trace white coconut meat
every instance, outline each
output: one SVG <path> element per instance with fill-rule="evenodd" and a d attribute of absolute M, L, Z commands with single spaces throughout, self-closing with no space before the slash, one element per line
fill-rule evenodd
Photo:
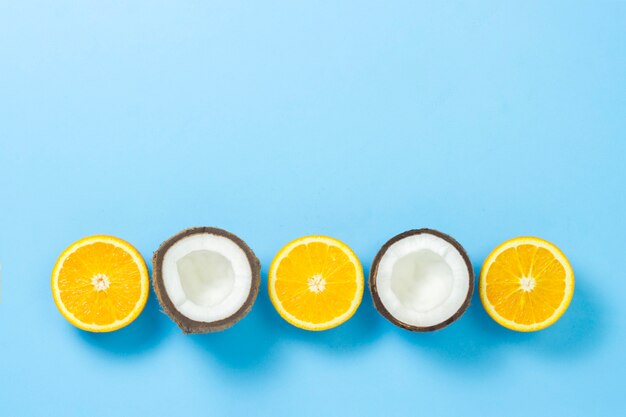
<path fill-rule="evenodd" d="M 193 321 L 210 323 L 226 319 L 232 316 L 240 310 L 248 298 L 253 284 L 253 271 L 247 256 L 243 249 L 231 239 L 219 235 L 207 233 L 197 233 L 182 238 L 169 247 L 163 258 L 161 270 L 163 285 L 167 295 L 178 312 Z"/>
<path fill-rule="evenodd" d="M 373 283 L 378 299 L 390 315 L 403 327 L 415 328 L 413 330 L 437 328 L 467 306 L 473 285 L 473 275 L 460 246 L 452 238 L 434 231 L 413 231 L 402 235 L 379 256 Z"/>

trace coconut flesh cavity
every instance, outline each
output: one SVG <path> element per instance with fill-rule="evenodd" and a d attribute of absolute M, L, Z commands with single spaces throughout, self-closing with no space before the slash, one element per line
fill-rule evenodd
<path fill-rule="evenodd" d="M 249 312 L 256 298 L 260 281 L 260 263 L 250 248 L 238 237 L 224 230 L 207 227 L 200 227 L 185 230 L 165 241 L 153 256 L 154 288 L 160 303 L 164 310 L 179 326 L 186 333 L 204 333 L 222 330 L 232 326 Z"/>
<path fill-rule="evenodd" d="M 412 331 L 432 331 L 445 327 L 460 317 L 469 305 L 474 286 L 474 273 L 467 254 L 460 244 L 450 236 L 434 230 L 420 229 L 405 232 L 392 238 L 383 246 L 374 259 L 369 280 L 370 288 L 375 306 L 382 315 L 396 325 Z"/>

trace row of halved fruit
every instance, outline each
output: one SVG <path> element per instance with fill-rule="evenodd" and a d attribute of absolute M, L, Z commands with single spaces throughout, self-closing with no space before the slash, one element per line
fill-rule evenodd
<path fill-rule="evenodd" d="M 186 229 L 165 241 L 153 255 L 153 286 L 161 306 L 185 333 L 203 333 L 223 330 L 235 324 L 249 312 L 256 298 L 260 284 L 260 262 L 245 241 L 224 230 L 208 227 Z M 369 285 L 375 307 L 386 318 L 397 326 L 413 331 L 432 331 L 445 327 L 459 318 L 469 306 L 474 287 L 474 273 L 469 257 L 461 245 L 450 236 L 431 229 L 419 229 L 401 233 L 385 243 L 374 258 L 369 277 Z M 140 253 L 128 243 L 115 237 L 99 235 L 85 238 L 74 243 L 61 254 L 52 272 L 52 293 L 57 306 L 66 319 L 81 329 L 97 332 L 113 331 L 131 323 L 144 308 L 149 292 L 148 270 Z M 287 243 L 275 257 L 268 272 L 268 289 L 273 306 L 285 320 L 299 328 L 317 331 L 336 327 L 350 318 L 360 305 L 364 286 L 363 269 L 355 253 L 344 243 L 328 236 L 306 236 Z M 519 331 L 536 331 L 553 324 L 566 310 L 573 296 L 574 282 L 573 271 L 565 255 L 552 243 L 533 237 L 521 237 L 502 243 L 488 257 L 482 267 L 479 286 L 482 303 L 491 317 L 505 327 Z"/>

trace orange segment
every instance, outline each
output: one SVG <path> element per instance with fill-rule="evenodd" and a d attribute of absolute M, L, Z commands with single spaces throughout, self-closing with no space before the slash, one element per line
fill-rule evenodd
<path fill-rule="evenodd" d="M 143 309 L 147 300 L 149 284 L 147 268 L 143 259 L 136 249 L 123 240 L 110 236 L 93 236 L 78 241 L 66 249 L 58 259 L 52 274 L 52 293 L 56 304 L 63 316 L 74 325 L 84 330 L 99 332 L 113 331 L 131 323 Z"/>
<path fill-rule="evenodd" d="M 480 294 L 483 305 L 492 318 L 505 327 L 519 331 L 534 331 L 546 328 L 558 320 L 568 307 L 573 295 L 574 285 L 574 275 L 570 264 L 566 257 L 556 246 L 542 239 L 531 237 L 521 237 L 504 242 L 490 254 L 481 270 L 480 285 Z"/>
<path fill-rule="evenodd" d="M 355 254 L 348 246 L 337 240 L 326 236 L 311 236 L 298 239 L 286 245 L 276 256 L 270 268 L 269 277 L 269 287 L 270 297 L 276 309 L 283 318 L 295 326 L 309 330 L 323 330 L 338 326 L 352 316 L 361 302 L 363 291 L 363 273 L 361 265 Z"/>

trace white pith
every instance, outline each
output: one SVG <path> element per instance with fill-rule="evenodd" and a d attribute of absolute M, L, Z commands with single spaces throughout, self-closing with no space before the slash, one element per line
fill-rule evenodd
<path fill-rule="evenodd" d="M 429 233 L 422 233 L 408 236 L 392 244 L 384 254 L 378 265 L 376 283 L 378 295 L 383 305 L 394 318 L 408 325 L 416 327 L 429 327 L 437 325 L 452 317 L 461 307 L 467 298 L 470 282 L 470 272 L 463 257 L 457 248 L 444 239 Z"/>
<path fill-rule="evenodd" d="M 105 274 L 97 273 L 99 274 L 97 274 L 93 276 L 91 281 L 93 286 L 96 291 L 104 291 L 108 289 L 110 285 L 110 281 L 109 277 Z"/>
<path fill-rule="evenodd" d="M 520 286 L 523 292 L 530 292 L 535 288 L 536 282 L 534 278 L 532 277 L 523 277 L 521 278 L 520 279 Z"/>
<path fill-rule="evenodd" d="M 326 281 L 321 274 L 315 274 L 307 280 L 307 283 L 309 291 L 315 293 L 320 293 L 324 291 L 326 286 Z"/>
<path fill-rule="evenodd" d="M 176 242 L 168 249 L 163 258 L 162 269 L 162 277 L 165 290 L 177 310 L 187 318 L 202 322 L 212 322 L 228 318 L 238 311 L 248 298 L 252 285 L 252 269 L 244 250 L 232 240 L 222 236 L 205 233 L 201 233 L 188 236 Z"/>

